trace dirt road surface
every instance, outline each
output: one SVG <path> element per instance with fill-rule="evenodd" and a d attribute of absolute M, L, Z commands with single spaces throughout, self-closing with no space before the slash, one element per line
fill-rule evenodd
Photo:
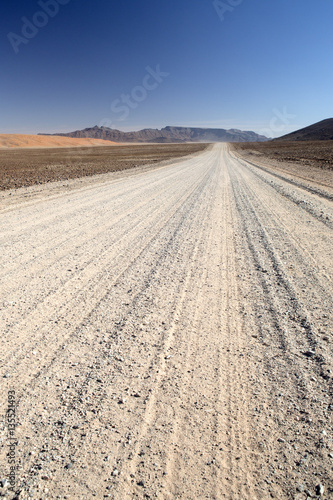
<path fill-rule="evenodd" d="M 333 498 L 332 383 L 332 317 L 333 209 L 332 188 L 295 182 L 246 162 L 223 143 L 191 157 L 149 170 L 140 169 L 72 181 L 66 186 L 47 184 L 37 192 L 18 190 L 14 194 L 4 193 L 1 199 L 1 414 L 9 407 L 8 391 L 15 391 L 16 444 L 12 449 L 16 470 L 15 487 L 22 499 L 144 499 L 280 499 Z M 8 478 L 9 433 L 4 420 L 1 431 L 0 479 Z M 8 485 L 1 492 L 12 498 Z"/>

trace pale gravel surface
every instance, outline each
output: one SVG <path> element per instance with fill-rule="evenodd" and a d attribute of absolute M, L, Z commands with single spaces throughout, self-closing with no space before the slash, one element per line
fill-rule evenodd
<path fill-rule="evenodd" d="M 332 385 L 332 253 L 333 204 L 323 186 L 314 191 L 298 178 L 293 182 L 239 158 L 222 143 L 202 153 L 153 170 L 143 169 L 24 190 L 2 197 L 0 237 L 1 245 L 1 350 L 1 408 L 4 415 L 8 389 L 17 391 L 17 458 L 19 462 L 17 485 L 21 498 L 116 499 L 150 498 L 167 499 L 307 499 L 324 490 L 322 498 L 333 498 Z M 8 475 L 6 430 L 1 427 L 0 480 Z"/>

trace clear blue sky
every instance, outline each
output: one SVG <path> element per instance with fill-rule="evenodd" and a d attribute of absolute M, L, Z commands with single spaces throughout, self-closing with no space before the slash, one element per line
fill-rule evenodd
<path fill-rule="evenodd" d="M 103 124 L 126 131 L 149 127 L 158 128 L 168 125 L 234 128 L 257 131 L 276 136 L 333 116 L 333 2 L 328 0 L 220 0 L 217 10 L 211 0 L 57 0 L 44 0 L 44 12 L 37 0 L 13 0 L 0 3 L 1 42 L 0 47 L 1 68 L 0 95 L 0 133 L 25 133 L 69 131 Z M 158 64 L 163 75 L 154 79 L 146 69 L 156 70 Z M 28 28 L 22 18 L 41 26 Z M 130 104 L 122 101 L 130 95 Z"/>

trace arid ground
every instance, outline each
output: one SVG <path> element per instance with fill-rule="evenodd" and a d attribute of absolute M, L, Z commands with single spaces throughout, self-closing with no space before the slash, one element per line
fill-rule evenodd
<path fill-rule="evenodd" d="M 0 189 L 13 189 L 24 186 L 39 185 L 48 182 L 65 180 L 127 169 L 143 165 L 154 164 L 161 161 L 179 157 L 204 150 L 207 146 L 206 144 L 169 144 L 167 145 L 117 145 L 98 147 L 55 148 L 49 149 L 28 149 L 0 150 Z M 72 139 L 79 141 L 84 141 L 84 139 Z M 68 138 L 64 139 L 73 140 Z"/>
<path fill-rule="evenodd" d="M 0 394 L 3 415 L 14 399 L 16 426 L 11 454 L 17 468 L 13 482 L 20 499 L 216 499 L 245 500 L 333 498 L 332 382 L 333 370 L 332 336 L 333 316 L 332 264 L 333 190 L 329 169 L 319 180 L 300 165 L 294 170 L 289 163 L 251 154 L 251 159 L 231 145 L 217 144 L 182 159 L 88 177 L 2 191 L 0 215 L 1 267 L 1 305 Z M 7 455 L 11 441 L 5 419 L 1 428 L 0 480 L 8 479 L 10 468 Z M 10 499 L 14 497 L 6 486 L 2 491 Z"/>
<path fill-rule="evenodd" d="M 273 165 L 276 169 L 281 170 L 287 174 L 289 173 L 298 177 L 302 177 L 304 180 L 309 179 L 320 183 L 332 185 L 333 173 L 333 141 L 321 141 L 272 141 L 261 143 L 238 143 L 231 146 L 249 161 L 265 164 Z"/>

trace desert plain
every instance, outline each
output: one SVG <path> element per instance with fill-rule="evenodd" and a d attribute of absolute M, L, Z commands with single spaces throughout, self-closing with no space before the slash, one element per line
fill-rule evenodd
<path fill-rule="evenodd" d="M 332 145 L 291 146 L 287 151 L 277 145 L 213 144 L 116 146 L 72 149 L 0 150 L 1 330 L 1 408 L 8 408 L 10 390 L 15 396 L 15 492 L 9 491 L 8 437 L 5 422 L 1 426 L 1 494 L 11 499 L 145 499 L 282 499 L 333 498 L 332 380 L 333 372 L 332 333 L 333 319 L 332 246 L 333 208 Z"/>

